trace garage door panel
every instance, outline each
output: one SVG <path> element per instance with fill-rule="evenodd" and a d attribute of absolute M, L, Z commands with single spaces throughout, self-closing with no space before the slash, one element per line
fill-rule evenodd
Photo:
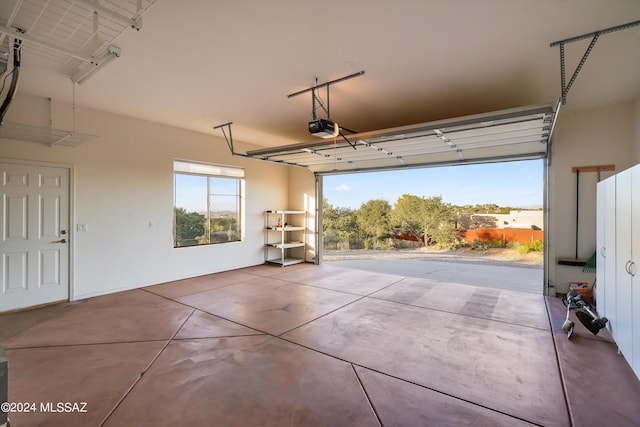
<path fill-rule="evenodd" d="M 554 121 L 557 115 L 550 104 L 541 106 L 532 106 L 458 118 L 344 136 L 329 140 L 320 138 L 307 142 L 279 147 L 249 151 L 247 156 L 263 160 L 283 163 L 305 167 L 319 174 L 326 174 L 352 171 L 417 167 L 485 162 L 495 160 L 512 160 L 542 158 L 547 155 Z"/>

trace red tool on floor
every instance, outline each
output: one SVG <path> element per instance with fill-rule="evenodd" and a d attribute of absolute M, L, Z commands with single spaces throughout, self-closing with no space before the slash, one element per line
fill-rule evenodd
<path fill-rule="evenodd" d="M 562 329 L 568 333 L 567 337 L 570 338 L 572 334 L 575 325 L 573 321 L 570 320 L 570 313 L 572 309 L 576 310 L 576 315 L 582 324 L 591 332 L 596 336 L 600 330 L 605 327 L 608 320 L 605 316 L 601 318 L 591 310 L 591 305 L 585 301 L 581 295 L 574 291 L 569 291 L 566 296 L 562 298 L 563 303 L 567 308 L 567 312 L 566 319 L 563 325 Z"/>

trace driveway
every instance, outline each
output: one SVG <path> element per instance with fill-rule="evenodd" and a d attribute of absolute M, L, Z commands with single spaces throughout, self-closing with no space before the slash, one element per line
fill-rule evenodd
<path fill-rule="evenodd" d="M 437 281 L 457 283 L 521 291 L 539 294 L 543 293 L 544 270 L 542 265 L 506 260 L 483 255 L 482 253 L 425 251 L 418 250 L 398 251 L 363 251 L 325 251 L 323 258 L 323 263 L 348 268 L 414 277 L 425 278 Z"/>

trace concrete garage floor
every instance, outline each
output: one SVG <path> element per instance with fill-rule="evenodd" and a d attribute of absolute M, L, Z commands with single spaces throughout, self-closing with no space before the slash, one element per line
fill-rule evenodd
<path fill-rule="evenodd" d="M 327 266 L 302 264 L 285 268 L 264 265 L 153 286 L 89 299 L 0 316 L 0 342 L 9 357 L 9 396 L 11 402 L 87 402 L 85 413 L 54 413 L 42 411 L 9 414 L 13 426 L 290 426 L 423 426 L 432 425 L 514 426 L 537 425 L 553 426 L 640 425 L 640 384 L 605 331 L 595 337 L 579 325 L 570 341 L 560 329 L 565 315 L 561 301 L 535 294 Z"/>

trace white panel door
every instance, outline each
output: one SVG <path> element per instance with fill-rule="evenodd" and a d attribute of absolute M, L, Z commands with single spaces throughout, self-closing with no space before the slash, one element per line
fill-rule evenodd
<path fill-rule="evenodd" d="M 0 253 L 0 312 L 69 299 L 69 169 L 7 163 L 0 163 L 0 182 L 2 197 L 2 223 L 0 227 L 2 246 Z"/>

